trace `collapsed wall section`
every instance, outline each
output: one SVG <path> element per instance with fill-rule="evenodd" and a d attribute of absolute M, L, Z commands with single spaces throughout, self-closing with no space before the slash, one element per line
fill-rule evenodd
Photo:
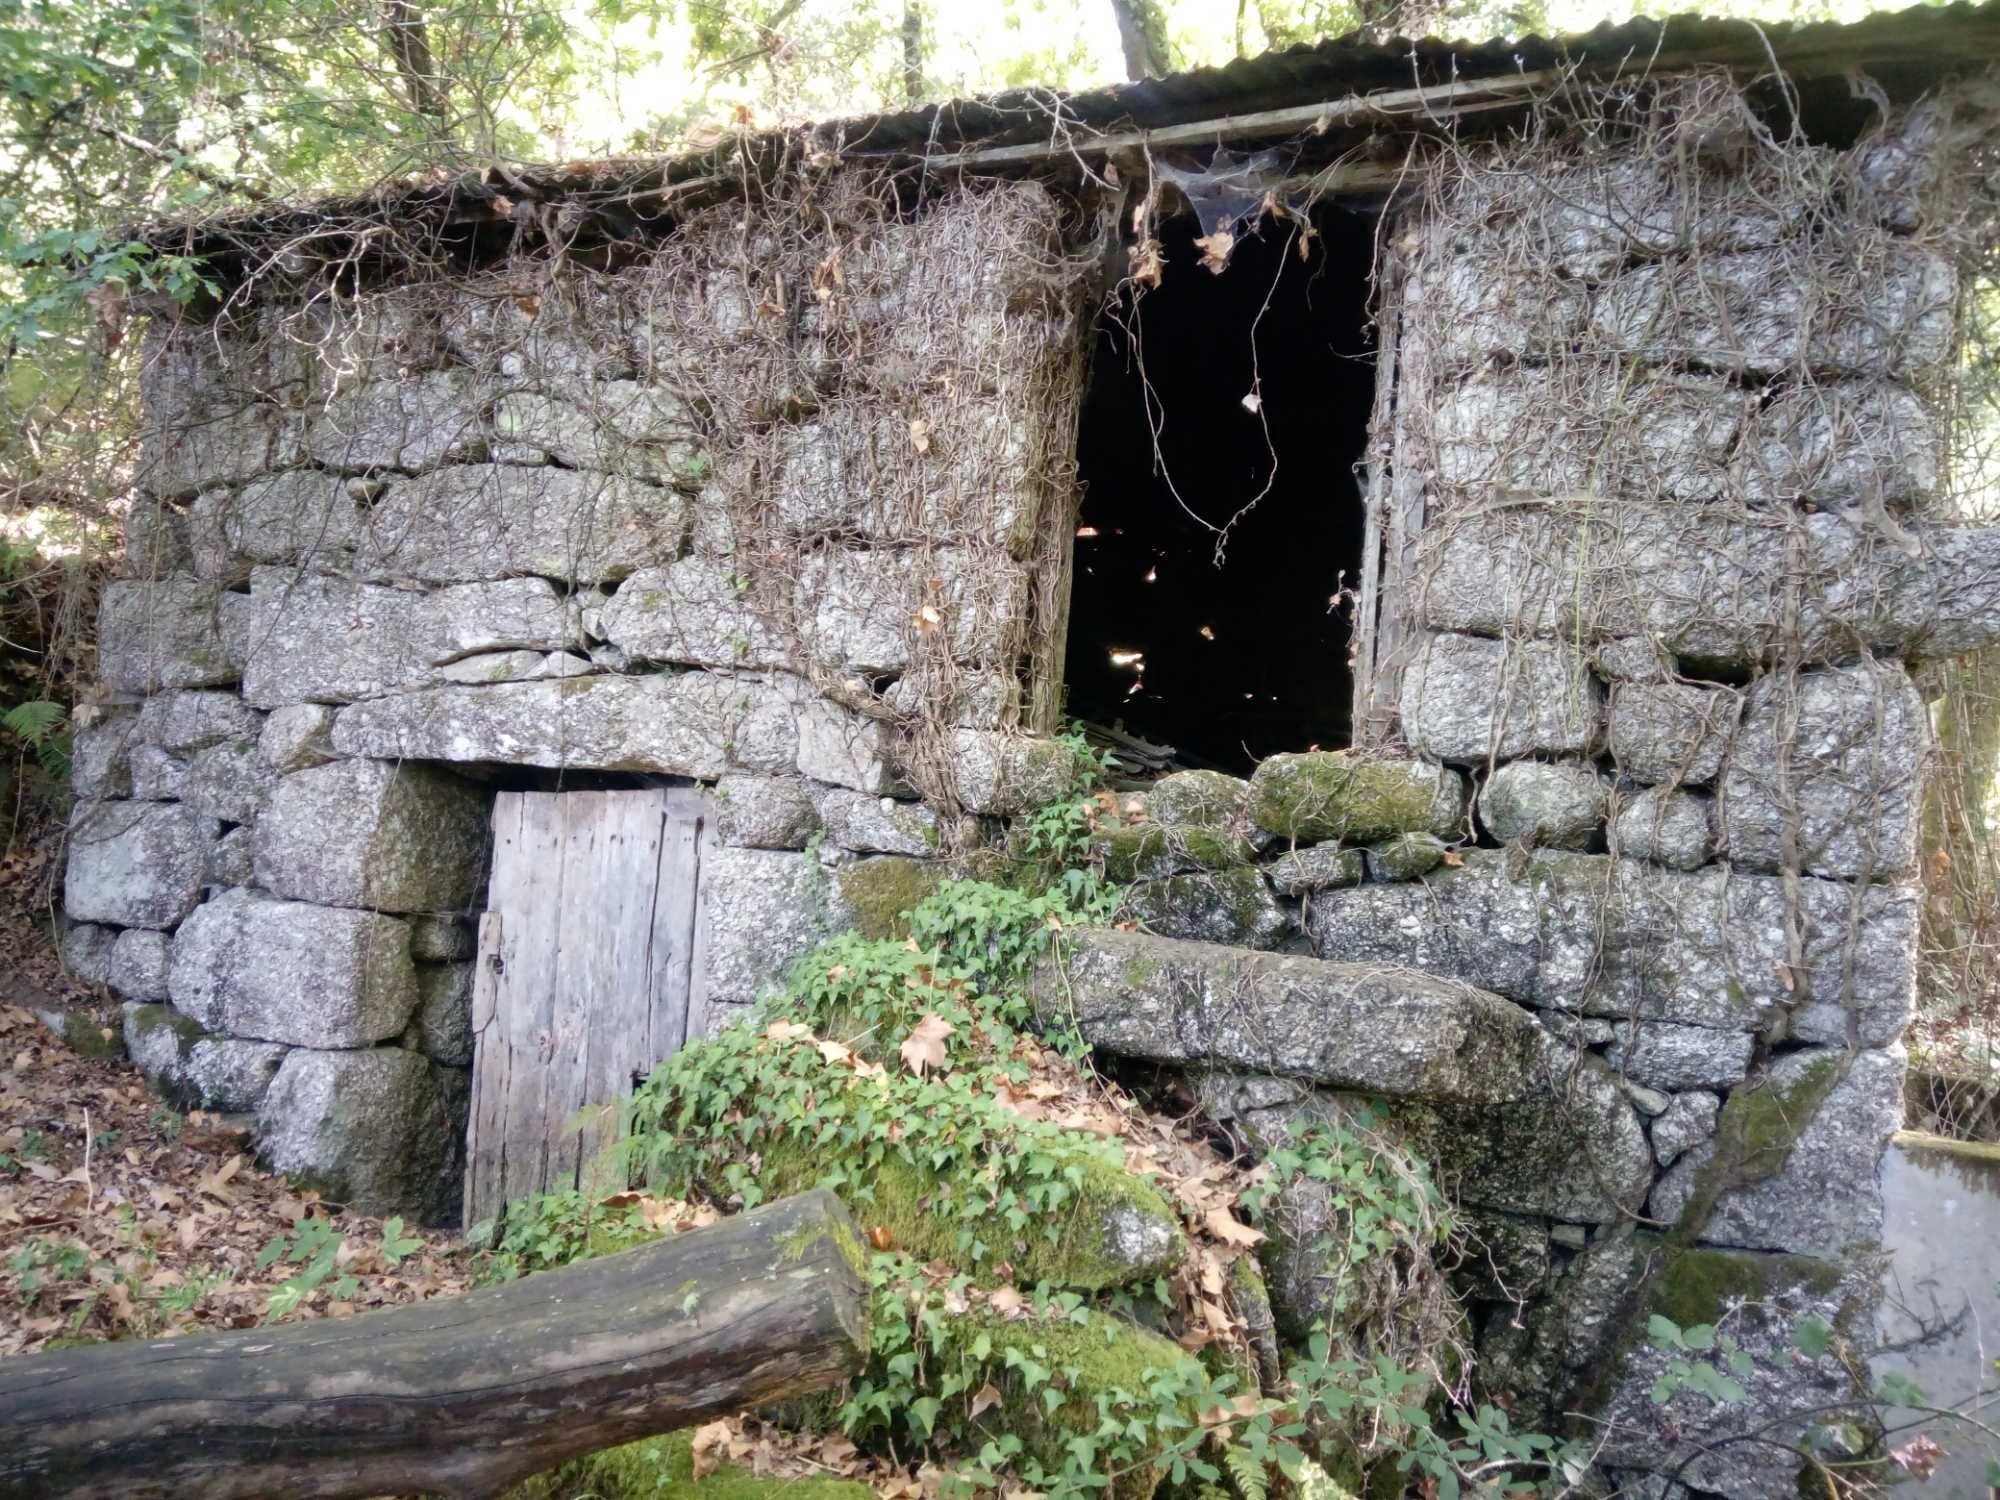
<path fill-rule="evenodd" d="M 146 351 L 147 426 L 123 576 L 107 587 L 99 624 L 101 689 L 78 720 L 78 808 L 65 885 L 72 967 L 123 996 L 132 1055 L 181 1099 L 256 1114 L 259 1150 L 346 1201 L 446 1218 L 454 1208 L 471 1056 L 471 924 L 487 872 L 489 784 L 512 769 L 685 778 L 717 788 L 721 842 L 708 856 L 707 1017 L 738 1015 L 806 946 L 872 906 L 873 887 L 924 880 L 963 812 L 1018 811 L 1068 762 L 1019 733 L 1039 716 L 1071 516 L 1081 338 L 1062 205 L 1036 185 L 964 188 L 908 213 L 887 181 L 822 172 L 759 204 L 708 210 L 613 271 L 525 257 L 471 272 L 414 269 L 358 296 L 332 272 L 274 288 L 213 322 L 156 325 Z"/>

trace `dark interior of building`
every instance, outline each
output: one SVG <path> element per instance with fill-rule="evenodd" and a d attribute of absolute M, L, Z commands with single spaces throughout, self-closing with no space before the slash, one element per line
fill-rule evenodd
<path fill-rule="evenodd" d="M 1201 265 L 1201 222 L 1184 212 L 1160 225 L 1166 270 L 1160 285 L 1102 317 L 1081 421 L 1079 455 L 1084 491 L 1077 541 L 1065 671 L 1069 715 L 1174 748 L 1178 764 L 1243 772 L 1273 752 L 1344 746 L 1350 740 L 1351 682 L 1348 655 L 1364 528 L 1357 476 L 1374 389 L 1374 345 L 1366 315 L 1374 220 L 1339 209 L 1322 209 L 1302 257 L 1300 225 L 1267 217 L 1238 238 L 1220 276 Z M 1217 531 L 1263 490 L 1263 497 L 1231 526 L 1219 561 Z"/>

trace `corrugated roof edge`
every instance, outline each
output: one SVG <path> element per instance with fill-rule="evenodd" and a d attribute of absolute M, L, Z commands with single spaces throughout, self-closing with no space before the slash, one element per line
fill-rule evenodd
<path fill-rule="evenodd" d="M 1765 73 L 1774 62 L 1798 79 L 1865 69 L 1893 97 L 1913 97 L 1943 80 L 2000 61 L 2000 0 L 1878 12 L 1859 21 L 1765 24 L 1692 15 L 1604 24 L 1583 34 L 1473 43 L 1403 39 L 1377 44 L 1352 34 L 1170 76 L 1067 95 L 1037 88 L 766 133 L 731 145 L 759 155 L 804 137 L 852 158 L 894 160 L 1051 137 L 1056 124 L 1083 131 L 1154 129 L 1240 113 L 1310 105 L 1396 89 L 1480 81 L 1568 66 L 1589 77 L 1642 67 L 1652 71 L 1707 65 Z M 554 167 L 526 166 L 385 182 L 365 192 L 151 226 L 133 232 L 158 247 L 225 258 L 344 219 L 379 222 L 432 216 L 459 223 L 493 216 L 502 200 L 617 199 L 620 209 L 642 221 L 670 218 L 713 177 L 718 156 L 710 154 L 612 159 Z"/>

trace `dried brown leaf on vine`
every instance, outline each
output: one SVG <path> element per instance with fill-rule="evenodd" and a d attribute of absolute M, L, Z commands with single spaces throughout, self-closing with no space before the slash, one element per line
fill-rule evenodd
<path fill-rule="evenodd" d="M 1159 242 L 1149 236 L 1129 249 L 1130 275 L 1134 283 L 1144 288 L 1157 288 L 1162 282 L 1164 274 L 1164 262 Z"/>
<path fill-rule="evenodd" d="M 1219 229 L 1212 233 L 1197 239 L 1194 243 L 1200 254 L 1200 264 L 1213 274 L 1220 275 L 1226 270 L 1237 238 L 1227 230 Z"/>
<path fill-rule="evenodd" d="M 908 425 L 911 442 L 918 453 L 925 454 L 930 451 L 932 444 L 932 428 L 928 420 L 921 418 L 912 418 Z"/>

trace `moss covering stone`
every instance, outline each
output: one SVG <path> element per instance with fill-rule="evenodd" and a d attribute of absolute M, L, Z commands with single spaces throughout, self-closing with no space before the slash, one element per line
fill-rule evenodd
<path fill-rule="evenodd" d="M 1669 1251 L 1650 1289 L 1649 1311 L 1671 1319 L 1682 1328 L 1716 1323 L 1733 1301 L 1765 1301 L 1781 1289 L 1803 1285 L 1819 1295 L 1830 1295 L 1840 1283 L 1839 1266 L 1808 1256 L 1690 1247 Z"/>
<path fill-rule="evenodd" d="M 1783 1083 L 1770 1078 L 1734 1091 L 1721 1109 L 1715 1137 L 1715 1150 L 1701 1172 L 1675 1229 L 1682 1240 L 1692 1240 L 1708 1219 L 1723 1192 L 1769 1179 L 1783 1168 L 1794 1144 L 1840 1078 L 1840 1063 L 1832 1054 L 1813 1062 L 1801 1075 Z"/>
<path fill-rule="evenodd" d="M 1119 883 L 1194 870 L 1217 870 L 1250 864 L 1256 852 L 1247 839 L 1212 828 L 1193 824 L 1146 824 L 1102 829 L 1092 840 L 1092 854 L 1103 860 L 1106 877 Z"/>
<path fill-rule="evenodd" d="M 759 1478 L 737 1464 L 723 1463 L 712 1473 L 696 1481 L 693 1475 L 692 1434 L 683 1431 L 607 1449 L 572 1461 L 551 1472 L 530 1479 L 506 1492 L 509 1500 L 873 1500 L 873 1492 L 861 1482 L 828 1478 L 790 1479 Z"/>
<path fill-rule="evenodd" d="M 832 1184 L 864 1231 L 886 1230 L 891 1246 L 923 1261 L 944 1261 L 978 1277 L 1003 1261 L 1012 1265 L 1019 1285 L 1041 1282 L 1085 1292 L 1108 1290 L 1162 1274 L 1178 1263 L 1187 1248 L 1175 1214 L 1159 1190 L 1139 1176 L 1081 1150 L 1064 1167 L 1075 1169 L 1078 1196 L 1061 1210 L 1058 1224 L 1031 1222 L 1015 1237 L 996 1219 L 979 1227 L 986 1252 L 976 1260 L 959 1240 L 973 1225 L 959 1216 L 935 1211 L 940 1182 L 896 1155 L 869 1162 L 842 1163 L 823 1150 L 774 1141 L 764 1152 L 759 1180 L 771 1198 L 802 1191 L 840 1175 L 847 1181 Z M 977 1183 L 950 1183 L 952 1197 L 978 1196 Z"/>
<path fill-rule="evenodd" d="M 1436 835 L 1425 832 L 1414 832 L 1372 844 L 1366 850 L 1366 866 L 1370 877 L 1378 881 L 1402 881 L 1418 879 L 1443 864 L 1448 848 Z"/>
<path fill-rule="evenodd" d="M 1117 1318 L 1088 1310 L 1076 1319 L 1009 1321 L 979 1309 L 946 1319 L 946 1346 L 957 1350 L 975 1347 L 982 1336 L 990 1346 L 980 1373 L 1001 1391 L 1002 1403 L 978 1423 L 986 1432 L 1018 1436 L 1026 1453 L 1052 1471 L 1063 1467 L 1070 1438 L 1095 1433 L 1121 1391 L 1146 1408 L 1149 1377 L 1186 1363 L 1191 1357 L 1168 1339 Z M 1163 1475 L 1156 1469 L 1122 1476 L 1116 1487 L 1117 1500 L 1146 1500 Z M 1019 1364 L 1023 1359 L 1051 1370 L 1056 1380 L 1032 1389 Z M 1044 1392 L 1059 1387 L 1064 1399 L 1053 1406 Z"/>
<path fill-rule="evenodd" d="M 1420 762 L 1373 760 L 1347 752 L 1308 752 L 1274 756 L 1259 765 L 1250 785 L 1249 814 L 1256 826 L 1278 835 L 1303 841 L 1334 839 L 1360 844 L 1431 828 L 1438 799 L 1439 769 Z"/>
<path fill-rule="evenodd" d="M 118 1058 L 126 1055 L 125 1041 L 119 1028 L 107 1025 L 97 1017 L 85 1011 L 71 1010 L 44 1016 L 45 1020 L 71 1050 L 84 1058 Z M 141 1008 L 163 1010 L 169 1007 L 158 1006 Z M 198 1025 L 195 1030 L 197 1038 L 201 1034 Z"/>
<path fill-rule="evenodd" d="M 163 1051 L 168 1044 L 184 1059 L 196 1044 L 210 1035 L 192 1018 L 166 1004 L 150 1004 L 132 1007 L 127 1014 L 127 1025 L 139 1050 L 150 1052 L 156 1047 Z"/>
<path fill-rule="evenodd" d="M 836 876 L 840 901 L 855 930 L 872 939 L 900 939 L 908 936 L 908 913 L 948 878 L 948 871 L 938 862 L 898 856 L 886 856 L 861 860 L 841 868 Z"/>

